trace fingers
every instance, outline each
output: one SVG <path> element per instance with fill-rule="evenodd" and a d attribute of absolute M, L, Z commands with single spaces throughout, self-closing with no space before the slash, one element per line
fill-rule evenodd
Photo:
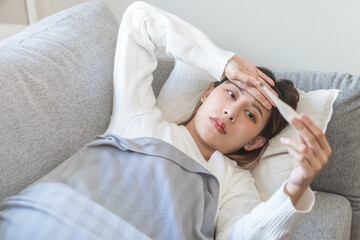
<path fill-rule="evenodd" d="M 330 156 L 332 151 L 327 140 L 325 136 L 319 127 L 315 125 L 311 119 L 307 116 L 303 114 L 300 117 L 300 119 L 307 128 L 311 131 L 318 143 L 321 149 L 323 149 L 328 157 Z"/>
<path fill-rule="evenodd" d="M 305 181 L 312 178 L 312 177 L 316 175 L 316 171 L 315 170 L 303 156 L 292 148 L 290 146 L 288 149 L 289 154 L 293 156 L 294 157 L 296 162 L 295 167 L 298 168 L 302 168 L 302 171 L 297 171 L 298 173 L 301 172 L 301 175 L 303 176 L 297 176 L 296 178 L 298 179 L 305 180 Z"/>
<path fill-rule="evenodd" d="M 275 84 L 273 80 L 261 71 L 258 68 L 257 71 L 257 76 L 258 74 L 257 80 L 261 82 L 262 82 L 262 84 L 266 86 L 275 96 L 279 96 L 278 95 L 271 87 L 268 87 L 268 83 L 269 84 L 273 86 L 275 86 Z M 258 88 L 260 87 L 259 84 L 256 84 Z"/>
<path fill-rule="evenodd" d="M 251 86 L 254 86 L 257 82 L 256 78 L 255 78 L 252 76 L 248 74 L 246 74 L 241 71 L 238 71 L 234 72 L 233 76 L 230 76 L 232 77 L 228 79 L 234 80 L 238 80 L 242 82 L 243 83 L 247 84 Z"/>
<path fill-rule="evenodd" d="M 274 81 L 269 77 L 261 71 L 254 66 L 254 69 L 256 69 L 253 74 L 248 73 L 251 75 L 252 75 L 252 79 L 256 79 L 256 82 L 252 81 L 252 85 L 258 89 L 271 103 L 272 101 L 273 106 L 275 106 L 275 103 L 267 96 L 262 88 L 258 83 L 259 81 L 264 85 L 276 96 L 278 96 L 278 95 L 272 88 L 268 86 L 269 84 L 273 86 L 275 85 Z"/>
<path fill-rule="evenodd" d="M 274 81 L 269 77 L 261 71 L 258 69 L 257 70 L 257 74 L 260 78 L 264 80 L 269 84 L 273 86 L 275 85 Z"/>
<path fill-rule="evenodd" d="M 256 85 L 254 79 L 255 78 L 253 78 L 247 74 L 241 73 L 243 72 L 238 72 L 234 77 L 230 79 L 228 79 L 244 89 L 257 99 L 263 106 L 269 110 L 271 110 L 272 106 L 275 106 L 275 104 L 271 99 L 269 96 L 267 96 L 261 86 L 256 82 Z M 270 88 L 276 95 L 277 96 L 276 92 Z M 269 84 L 265 83 L 263 83 L 267 86 Z"/>
<path fill-rule="evenodd" d="M 245 60 L 235 55 L 228 61 L 225 67 L 224 72 L 225 76 L 230 80 L 236 80 L 246 85 L 247 85 L 246 90 L 257 99 L 258 99 L 261 104 L 266 108 L 270 110 L 272 106 L 276 106 L 274 102 L 270 98 L 270 97 L 266 95 L 263 89 L 258 84 L 259 81 L 266 86 L 277 96 L 276 92 L 268 86 L 269 84 L 274 85 L 274 81 L 269 77 L 258 69 L 257 70 L 256 66 Z"/>
<path fill-rule="evenodd" d="M 272 106 L 276 106 L 276 105 L 272 99 L 266 94 L 263 88 L 257 83 L 260 82 L 266 87 L 276 96 L 278 96 L 278 95 L 270 86 L 269 88 L 269 84 L 274 86 L 274 81 L 269 77 L 258 69 L 256 69 L 257 77 L 257 81 L 254 87 L 260 91 L 262 95 L 266 98 L 266 101 L 264 102 L 270 102 Z M 269 110 L 272 108 L 268 108 Z M 262 101 L 259 102 L 263 103 Z M 261 99 L 263 98 L 258 98 Z M 264 103 L 263 105 L 265 106 Z"/>
<path fill-rule="evenodd" d="M 331 149 L 325 136 L 319 128 L 312 122 L 310 118 L 302 114 L 298 119 L 292 119 L 291 124 L 297 129 L 299 136 L 299 142 L 293 139 L 283 138 L 280 139 L 283 144 L 289 146 L 288 150 L 289 154 L 293 156 L 300 167 L 301 167 L 304 180 L 308 179 L 312 180 L 317 174 L 327 163 L 329 157 L 331 153 Z"/>
<path fill-rule="evenodd" d="M 300 136 L 303 143 L 310 147 L 313 152 L 317 152 L 314 150 L 321 148 L 321 147 L 317 138 L 311 130 L 306 125 L 302 123 L 302 121 L 296 118 L 292 119 L 291 123 L 301 134 Z M 316 131 L 318 130 L 316 129 L 312 129 Z"/>
<path fill-rule="evenodd" d="M 315 177 L 316 174 L 322 169 L 325 164 L 318 157 L 314 155 L 310 148 L 304 144 L 300 143 L 295 140 L 291 139 L 283 139 L 282 141 L 285 145 L 289 146 L 288 150 L 290 155 L 292 155 L 296 160 L 299 165 L 303 168 L 305 176 L 304 177 L 308 178 Z"/>
<path fill-rule="evenodd" d="M 272 99 L 266 94 L 262 86 L 261 86 L 257 83 L 254 87 L 258 89 L 267 100 L 268 101 L 274 106 L 276 106 L 276 105 Z M 271 87 L 270 88 L 266 82 L 265 84 L 263 80 L 260 80 L 264 86 L 270 90 L 275 96 L 279 96 L 278 95 Z"/>
<path fill-rule="evenodd" d="M 296 118 L 292 119 L 291 124 L 295 127 L 298 132 L 300 139 L 302 143 L 310 147 L 313 152 L 319 159 L 323 161 L 323 164 L 326 164 L 328 158 L 331 154 L 331 149 L 325 136 L 319 127 L 314 124 L 311 119 L 306 116 L 307 115 L 302 114 L 299 119 Z"/>
<path fill-rule="evenodd" d="M 272 106 L 276 106 L 274 105 L 275 103 L 270 99 L 266 98 L 266 97 L 263 92 L 260 91 L 263 89 L 259 89 L 252 86 L 253 87 L 251 87 L 247 89 L 246 90 L 260 102 L 263 106 L 269 110 L 271 110 Z"/>
<path fill-rule="evenodd" d="M 235 75 L 236 76 L 231 76 L 234 77 L 228 80 L 234 83 L 238 86 L 245 90 L 261 103 L 263 106 L 269 110 L 271 110 L 273 104 L 275 103 L 269 101 L 261 91 L 264 91 L 261 89 L 256 88 L 259 87 L 258 84 L 254 85 L 253 82 L 253 78 L 246 74 L 240 72 Z"/>

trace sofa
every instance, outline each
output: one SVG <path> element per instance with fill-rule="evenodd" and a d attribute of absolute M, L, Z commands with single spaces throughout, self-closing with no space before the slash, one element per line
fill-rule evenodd
<path fill-rule="evenodd" d="M 108 126 L 112 110 L 113 74 L 113 64 L 119 24 L 112 13 L 101 0 L 93 0 L 54 14 L 28 27 L 19 33 L 0 41 L 0 134 L 0 201 L 17 193 L 46 174 L 74 154 L 83 146 L 93 140 L 95 136 L 103 134 Z M 294 71 L 274 70 L 277 77 L 291 79 L 297 88 L 307 91 L 319 89 L 340 89 L 342 92 L 334 103 L 333 114 L 327 128 L 326 135 L 333 150 L 329 162 L 313 182 L 311 186 L 316 192 L 316 202 L 313 210 L 292 233 L 290 239 L 345 239 L 360 240 L 360 234 L 360 101 L 360 77 L 345 73 L 298 70 Z M 174 59 L 161 57 L 154 75 L 153 90 L 157 96 L 174 66 Z"/>

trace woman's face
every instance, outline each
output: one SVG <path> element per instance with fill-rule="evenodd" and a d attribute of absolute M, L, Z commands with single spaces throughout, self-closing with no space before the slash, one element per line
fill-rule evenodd
<path fill-rule="evenodd" d="M 268 110 L 250 94 L 245 90 L 241 88 L 235 83 L 230 81 L 226 81 L 215 88 L 208 88 L 202 96 L 203 103 L 192 120 L 186 126 L 196 143 L 205 159 L 209 159 L 212 153 L 217 150 L 224 154 L 228 154 L 238 150 L 243 147 L 248 151 L 262 146 L 265 142 L 265 138 L 258 135 L 265 126 L 270 115 L 270 110 Z"/>

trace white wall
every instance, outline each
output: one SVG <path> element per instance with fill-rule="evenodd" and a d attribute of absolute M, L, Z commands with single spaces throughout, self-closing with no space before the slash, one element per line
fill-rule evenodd
<path fill-rule="evenodd" d="M 354 74 L 360 74 L 360 0 L 303 0 L 299 1 L 279 0 L 223 0 L 147 0 L 145 1 L 175 14 L 203 30 L 220 47 L 236 52 L 240 56 L 258 65 L 290 70 L 299 69 L 346 72 Z M 103 0 L 109 5 L 119 20 L 125 8 L 133 1 L 129 0 Z"/>
<path fill-rule="evenodd" d="M 34 0 L 36 9 L 37 17 L 39 20 L 43 18 L 59 11 L 70 7 L 87 1 L 89 0 Z"/>
<path fill-rule="evenodd" d="M 36 10 L 32 13 L 37 20 L 39 20 L 45 17 L 55 13 L 59 11 L 81 3 L 88 1 L 89 0 L 0 0 L 0 23 L 18 24 L 25 25 L 29 24 L 28 17 L 27 6 L 31 9 L 30 11 Z"/>
<path fill-rule="evenodd" d="M 0 0 L 0 23 L 19 24 L 23 25 L 28 24 L 28 18 L 26 8 L 25 0 Z"/>

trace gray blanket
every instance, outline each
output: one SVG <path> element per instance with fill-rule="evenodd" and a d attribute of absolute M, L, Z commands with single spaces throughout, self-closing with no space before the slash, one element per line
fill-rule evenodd
<path fill-rule="evenodd" d="M 113 135 L 101 135 L 43 178 L 17 195 L 5 200 L 0 207 L 0 239 L 135 239 L 213 239 L 216 209 L 218 200 L 219 183 L 216 178 L 199 164 L 188 156 L 166 142 L 152 138 L 123 139 Z"/>

